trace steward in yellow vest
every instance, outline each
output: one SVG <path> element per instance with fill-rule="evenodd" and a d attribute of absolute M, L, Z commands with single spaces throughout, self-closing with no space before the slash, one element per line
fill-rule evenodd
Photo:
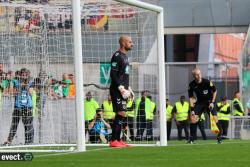
<path fill-rule="evenodd" d="M 148 96 L 148 100 L 149 98 L 151 102 L 150 109 L 150 115 L 149 119 L 145 120 L 147 121 L 147 125 L 146 130 L 147 128 L 146 139 L 148 141 L 152 141 L 153 139 L 153 122 L 154 116 L 156 112 L 156 106 L 155 102 L 152 101 L 152 96 L 148 95 L 147 98 Z"/>
<path fill-rule="evenodd" d="M 241 96 L 239 91 L 237 91 L 236 93 L 235 91 L 233 102 L 233 115 L 236 116 L 244 116 L 244 109 L 242 103 L 240 102 Z M 241 134 L 240 135 L 241 131 L 242 119 L 240 118 L 236 118 L 234 119 L 235 121 L 235 127 L 234 132 L 235 132 L 234 136 L 236 139 L 240 138 Z"/>
<path fill-rule="evenodd" d="M 236 92 L 235 94 L 235 98 L 233 100 L 233 108 L 234 106 L 233 112 L 234 116 L 243 116 L 244 114 L 244 109 L 242 103 L 240 101 L 240 92 Z"/>
<path fill-rule="evenodd" d="M 89 121 L 93 120 L 96 113 L 96 109 L 99 108 L 99 105 L 97 101 L 93 98 L 92 97 L 91 93 L 89 91 L 86 95 L 86 99 L 84 101 L 84 117 L 85 121 Z"/>
<path fill-rule="evenodd" d="M 166 113 L 167 127 L 167 140 L 170 140 L 171 131 L 172 123 L 172 114 L 173 106 L 170 104 L 169 99 L 166 99 Z"/>
<path fill-rule="evenodd" d="M 189 140 L 188 122 L 189 111 L 190 111 L 189 103 L 186 101 L 185 96 L 181 96 L 179 101 L 176 102 L 174 107 L 173 110 L 174 116 L 175 118 L 178 131 L 178 139 L 181 140 L 182 138 L 182 130 L 183 128 L 185 132 L 185 136 L 186 140 Z"/>
<path fill-rule="evenodd" d="M 129 130 L 130 135 L 129 137 L 131 141 L 134 141 L 135 140 L 134 131 L 134 125 L 135 109 L 135 103 L 133 99 L 134 98 L 129 98 L 127 102 L 127 108 L 126 117 L 126 121 L 124 125 L 125 128 L 126 126 Z M 125 134 L 127 134 L 127 130 L 125 130 Z"/>
<path fill-rule="evenodd" d="M 112 102 L 110 94 L 108 97 L 108 100 L 104 100 L 102 104 L 103 114 L 104 121 L 105 120 L 109 120 L 107 121 L 112 120 L 113 120 L 115 116 L 115 113 L 113 111 L 113 107 Z"/>
<path fill-rule="evenodd" d="M 136 103 L 136 107 L 135 114 L 137 121 L 137 134 L 136 139 L 138 140 L 142 140 L 143 134 L 145 129 L 147 129 L 147 121 L 153 121 L 149 119 L 152 119 L 151 108 L 151 101 L 148 97 L 148 91 L 142 91 L 141 93 L 141 97 L 137 98 Z"/>
<path fill-rule="evenodd" d="M 219 102 L 216 104 L 217 110 L 217 114 L 218 120 L 224 120 L 229 121 L 230 119 L 230 111 L 231 113 L 230 108 L 230 104 L 228 103 L 226 98 L 225 97 L 221 99 L 221 102 Z"/>
<path fill-rule="evenodd" d="M 216 105 L 217 111 L 217 115 L 220 128 L 221 126 L 222 134 L 222 138 L 224 138 L 225 139 L 227 135 L 229 123 L 230 118 L 229 118 L 231 110 L 230 112 L 230 105 L 227 101 L 227 98 L 225 97 L 223 97 L 220 102 L 219 101 Z"/>

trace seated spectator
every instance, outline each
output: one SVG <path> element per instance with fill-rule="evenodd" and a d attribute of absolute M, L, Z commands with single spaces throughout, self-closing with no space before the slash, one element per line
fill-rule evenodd
<path fill-rule="evenodd" d="M 68 97 L 69 90 L 69 86 L 71 81 L 70 82 L 69 75 L 65 73 L 64 73 L 62 77 L 63 78 L 61 82 L 62 86 L 62 90 L 63 96 L 64 98 Z"/>
<path fill-rule="evenodd" d="M 109 125 L 103 118 L 103 110 L 100 108 L 99 107 L 96 111 L 96 114 L 93 120 L 93 121 L 90 122 L 88 126 L 89 132 L 89 139 L 91 143 L 107 143 L 107 141 L 106 137 L 108 137 L 108 133 L 107 129 L 111 129 L 110 123 Z"/>

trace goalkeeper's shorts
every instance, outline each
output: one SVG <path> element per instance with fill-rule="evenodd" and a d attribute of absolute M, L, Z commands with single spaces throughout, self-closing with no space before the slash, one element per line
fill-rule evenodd
<path fill-rule="evenodd" d="M 112 101 L 113 108 L 113 112 L 116 112 L 114 113 L 121 111 L 126 111 L 127 107 L 126 108 L 127 103 L 125 99 L 124 100 L 118 89 L 112 88 L 110 88 L 110 93 Z"/>

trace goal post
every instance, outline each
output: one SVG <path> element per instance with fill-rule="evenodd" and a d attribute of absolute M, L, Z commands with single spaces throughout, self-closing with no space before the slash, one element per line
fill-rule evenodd
<path fill-rule="evenodd" d="M 166 146 L 167 144 L 167 136 L 166 131 L 167 133 L 166 124 L 166 116 L 165 112 L 166 108 L 166 93 L 165 68 L 165 61 L 164 56 L 165 58 L 164 41 L 164 11 L 162 7 L 143 2 L 136 0 L 116 0 L 116 1 L 129 4 L 130 5 L 135 6 L 146 9 L 147 10 L 151 10 L 157 13 L 157 41 L 158 45 L 157 49 L 158 55 L 158 73 L 160 77 L 159 78 L 158 86 L 160 91 L 159 92 L 159 110 L 160 116 L 159 114 L 160 120 L 160 145 L 162 146 Z"/>
<path fill-rule="evenodd" d="M 110 77 L 110 62 L 112 54 L 119 49 L 119 38 L 123 35 L 131 36 L 134 44 L 133 49 L 128 52 L 129 62 L 130 84 L 135 94 L 134 104 L 135 102 L 134 115 L 126 117 L 126 125 L 123 129 L 122 138 L 132 145 L 139 146 L 158 145 L 167 146 L 165 103 L 166 95 L 165 80 L 164 29 L 163 8 L 137 0 L 57 0 L 39 1 L 33 3 L 22 0 L 0 2 L 0 82 L 3 90 L 0 94 L 0 152 L 21 151 L 47 152 L 86 151 L 86 146 L 108 145 L 110 139 L 111 129 L 105 129 L 105 140 L 100 138 L 96 141 L 92 141 L 93 135 L 88 126 L 93 119 L 93 113 L 89 114 L 86 108 L 88 92 L 91 96 L 90 101 L 95 100 L 98 107 L 103 105 L 109 93 Z M 151 104 L 157 108 L 150 107 L 150 115 L 144 115 L 138 110 L 143 90 L 149 92 L 147 99 L 151 98 Z M 23 101 L 16 101 L 16 99 L 26 96 L 30 98 Z M 21 94 L 23 90 L 30 94 Z M 28 75 L 25 80 L 22 75 Z M 18 84 L 27 86 L 18 87 Z"/>

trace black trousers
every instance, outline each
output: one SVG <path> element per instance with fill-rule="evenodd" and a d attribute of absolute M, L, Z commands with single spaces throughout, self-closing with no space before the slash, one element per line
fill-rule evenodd
<path fill-rule="evenodd" d="M 172 121 L 167 121 L 167 140 L 170 140 L 171 131 Z"/>
<path fill-rule="evenodd" d="M 227 120 L 220 120 L 218 121 L 219 123 L 220 128 L 221 126 L 222 132 L 223 137 L 227 136 L 228 129 L 229 123 L 229 121 Z"/>
<path fill-rule="evenodd" d="M 189 135 L 188 124 L 188 120 L 183 120 L 185 121 L 177 121 L 180 123 L 177 125 L 178 135 L 178 140 L 181 140 L 182 138 L 182 129 L 184 129 L 185 135 L 186 140 L 189 140 Z"/>
<path fill-rule="evenodd" d="M 137 119 L 137 130 L 136 139 L 138 140 L 142 140 L 143 138 L 143 134 L 146 128 L 147 131 L 146 138 L 148 140 L 152 140 L 153 138 L 153 127 L 152 120 L 145 120 L 145 116 L 138 116 Z"/>
<path fill-rule="evenodd" d="M 24 108 L 20 109 L 14 109 L 14 111 L 12 115 L 12 119 L 9 136 L 8 137 L 8 141 L 11 143 L 16 133 L 20 119 L 22 119 L 23 125 L 24 123 L 25 137 L 25 144 L 28 144 L 33 143 L 34 139 L 34 135 L 33 120 L 32 109 L 27 108 Z"/>
<path fill-rule="evenodd" d="M 194 137 L 194 140 L 197 140 L 197 125 L 201 133 L 203 140 L 206 140 L 207 139 L 205 131 L 204 120 L 199 120 L 197 123 L 195 129 L 196 127 L 195 133 L 193 137 Z"/>

